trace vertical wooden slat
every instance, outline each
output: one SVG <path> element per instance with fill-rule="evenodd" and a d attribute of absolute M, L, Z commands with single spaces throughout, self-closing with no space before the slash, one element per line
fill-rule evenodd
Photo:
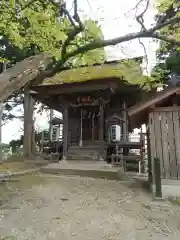
<path fill-rule="evenodd" d="M 151 164 L 152 180 L 153 184 L 155 184 L 154 173 L 154 160 L 156 156 L 156 150 L 155 135 L 154 120 L 154 114 L 153 112 L 149 114 L 149 130 L 150 142 L 151 158 Z"/>
<path fill-rule="evenodd" d="M 173 111 L 173 115 L 174 131 L 175 141 L 176 157 L 177 173 L 177 178 L 179 178 L 180 180 L 180 120 L 179 116 L 180 112 L 175 111 L 174 113 Z"/>
<path fill-rule="evenodd" d="M 161 112 L 161 125 L 162 141 L 162 153 L 164 161 L 164 177 L 166 178 L 170 178 L 169 165 L 169 158 L 168 141 L 168 132 L 167 119 L 166 112 Z"/>
<path fill-rule="evenodd" d="M 164 177 L 164 162 L 162 150 L 162 139 L 161 122 L 161 112 L 154 112 L 154 117 L 155 125 L 154 123 L 155 131 L 155 137 L 157 156 L 155 157 L 158 157 L 160 161 L 161 172 L 161 176 Z"/>
<path fill-rule="evenodd" d="M 151 161 L 152 163 L 151 155 L 150 140 L 150 135 L 149 124 L 148 127 L 146 125 L 147 133 L 147 147 L 148 161 L 148 179 L 151 184 L 152 182 L 152 166 L 151 168 L 152 164 Z"/>
<path fill-rule="evenodd" d="M 167 112 L 167 116 L 168 132 L 168 136 L 169 152 L 169 160 L 170 164 L 169 165 L 170 171 L 170 175 L 171 179 L 177 179 L 177 167 L 176 163 L 175 144 L 174 130 L 172 112 L 170 111 L 171 112 Z"/>

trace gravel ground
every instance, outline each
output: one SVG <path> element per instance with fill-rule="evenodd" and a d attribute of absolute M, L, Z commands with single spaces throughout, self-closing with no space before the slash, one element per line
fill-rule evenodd
<path fill-rule="evenodd" d="M 6 239 L 12 239 L 55 240 L 67 240 L 71 239 L 80 240 L 142 240 L 164 240 L 169 239 L 171 240 L 180 239 L 180 207 L 172 205 L 167 202 L 155 202 L 151 201 L 151 195 L 143 191 L 138 185 L 129 187 L 119 182 L 77 177 L 56 177 L 49 175 L 40 177 L 32 176 L 32 185 L 28 179 L 28 186 L 21 184 L 26 182 L 23 176 L 14 188 L 12 182 L 10 191 L 17 191 L 16 195 L 14 195 L 10 202 L 0 209 L 0 235 Z M 39 180 L 35 181 L 36 177 Z"/>

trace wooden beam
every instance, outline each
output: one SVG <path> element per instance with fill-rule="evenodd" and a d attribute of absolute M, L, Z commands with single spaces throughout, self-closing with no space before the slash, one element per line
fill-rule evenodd
<path fill-rule="evenodd" d="M 63 127 L 63 160 L 67 160 L 68 148 L 68 106 L 67 103 L 64 107 L 63 118 L 64 122 Z"/>
<path fill-rule="evenodd" d="M 135 115 L 136 114 L 142 111 L 159 102 L 167 98 L 176 93 L 176 91 L 180 91 L 180 88 L 178 87 L 171 87 L 173 88 L 168 88 L 160 92 L 158 92 L 152 97 L 146 100 L 136 104 L 132 107 L 128 109 L 128 112 L 129 116 Z"/>
<path fill-rule="evenodd" d="M 93 81 L 88 81 L 90 82 L 86 82 L 86 84 L 78 84 L 80 83 L 72 84 L 67 84 L 49 85 L 44 85 L 32 86 L 32 90 L 34 90 L 39 93 L 43 95 L 44 94 L 49 95 L 68 94 L 75 92 L 90 92 L 98 90 L 102 90 L 111 89 L 116 90 L 117 88 L 117 83 L 114 82 L 98 83 L 94 81 L 94 83 L 91 82 Z"/>
<path fill-rule="evenodd" d="M 100 106 L 100 127 L 99 132 L 100 148 L 100 160 L 104 160 L 104 107 L 102 103 Z"/>
<path fill-rule="evenodd" d="M 154 109 L 153 108 L 153 112 L 167 112 L 176 111 L 180 111 L 180 106 L 173 106 L 171 107 L 158 107 Z"/>

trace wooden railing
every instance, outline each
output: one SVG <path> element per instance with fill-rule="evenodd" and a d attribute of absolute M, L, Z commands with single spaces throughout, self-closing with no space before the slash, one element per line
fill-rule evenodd
<path fill-rule="evenodd" d="M 142 173 L 144 172 L 145 158 L 145 134 L 141 135 L 142 134 L 138 134 L 136 135 L 132 135 L 122 136 L 122 140 L 118 142 L 116 142 L 108 144 L 109 149 L 110 148 L 114 148 L 112 150 L 111 159 L 112 165 L 116 166 L 120 166 L 124 168 L 124 171 L 135 166 L 138 168 L 138 173 Z"/>

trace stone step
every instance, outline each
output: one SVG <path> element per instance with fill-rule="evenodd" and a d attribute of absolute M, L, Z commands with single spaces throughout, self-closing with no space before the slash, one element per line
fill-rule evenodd
<path fill-rule="evenodd" d="M 93 157 L 89 157 L 85 156 L 87 157 L 79 156 L 80 157 L 76 156 L 68 156 L 67 158 L 68 160 L 79 161 L 77 160 L 84 161 L 92 161 L 90 160 L 94 161 L 92 160 L 98 160 L 98 156 Z"/>
<path fill-rule="evenodd" d="M 86 157 L 90 156 L 89 157 L 97 156 L 100 154 L 96 153 L 68 153 L 68 156 L 85 156 L 83 157 L 88 156 Z"/>
<path fill-rule="evenodd" d="M 99 145 L 88 145 L 86 146 L 81 146 L 83 147 L 77 146 L 70 146 L 69 149 L 83 150 L 94 149 L 96 150 L 99 149 Z"/>
<path fill-rule="evenodd" d="M 96 165 L 104 165 L 99 163 L 89 164 L 87 163 L 79 165 L 81 164 L 77 164 L 79 163 L 69 164 L 67 160 L 67 164 L 60 163 L 58 164 L 49 165 L 48 167 L 41 168 L 41 172 L 49 174 L 66 175 L 71 175 L 69 176 L 77 175 L 83 177 L 89 177 L 105 179 L 110 180 L 128 181 L 130 180 L 126 173 L 124 173 L 121 169 L 117 168 L 113 169 L 114 168 L 108 168 L 108 166 L 106 164 L 107 168 L 102 167 L 102 170 L 100 167 L 96 167 Z M 88 168 L 88 165 L 92 165 L 90 166 Z M 74 166 L 74 164 L 76 165 L 78 166 Z"/>

